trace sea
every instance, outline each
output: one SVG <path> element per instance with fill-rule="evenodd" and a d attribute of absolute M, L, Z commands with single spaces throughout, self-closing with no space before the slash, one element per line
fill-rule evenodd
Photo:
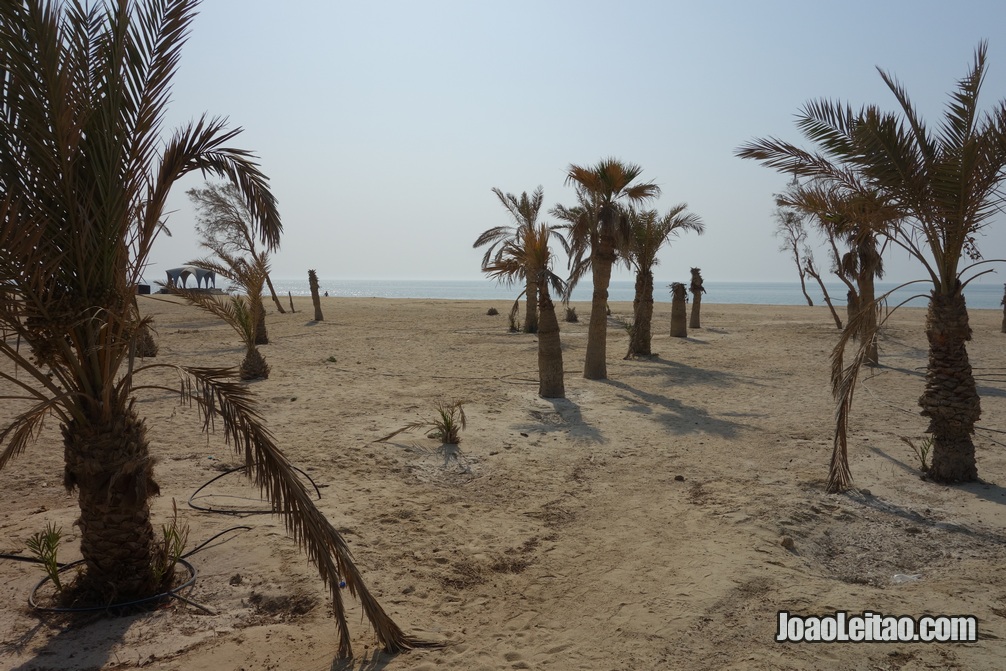
<path fill-rule="evenodd" d="M 521 291 L 523 287 L 502 285 L 487 279 L 468 280 L 342 279 L 319 278 L 320 290 L 336 297 L 363 297 L 474 300 L 513 300 Z M 728 282 L 706 281 L 703 303 L 770 305 L 807 305 L 798 282 Z M 901 304 L 916 307 L 926 307 L 930 284 L 920 283 L 900 288 L 896 283 L 878 282 L 876 286 L 877 295 L 892 291 L 886 302 L 892 308 Z M 1004 292 L 1002 283 L 971 283 L 964 289 L 968 307 L 974 309 L 1001 309 Z M 278 294 L 300 296 L 311 295 L 307 279 L 274 278 L 273 283 Z M 612 280 L 609 287 L 609 301 L 633 301 L 635 283 L 630 280 Z M 843 284 L 825 284 L 835 306 L 845 306 L 847 289 Z M 656 302 L 671 302 L 669 282 L 656 280 L 654 298 Z M 590 302 L 592 290 L 588 279 L 574 289 L 571 300 Z M 815 305 L 824 305 L 823 293 L 816 283 L 808 283 L 807 291 Z"/>

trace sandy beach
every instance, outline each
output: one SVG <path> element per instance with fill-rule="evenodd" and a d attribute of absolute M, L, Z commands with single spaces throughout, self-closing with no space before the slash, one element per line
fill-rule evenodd
<path fill-rule="evenodd" d="M 335 666 L 336 632 L 324 586 L 275 516 L 198 511 L 187 504 L 196 489 L 240 463 L 219 435 L 203 435 L 197 413 L 167 392 L 140 392 L 138 406 L 147 423 L 161 495 L 154 500 L 155 525 L 167 521 L 175 501 L 192 546 L 225 532 L 190 558 L 199 576 L 186 598 L 156 611 L 111 619 L 40 617 L 28 608 L 28 594 L 44 574 L 38 565 L 0 559 L 0 668 L 23 671 L 148 668 L 193 671 L 375 669 L 414 671 L 438 669 L 999 669 L 1006 654 L 1006 536 L 1002 528 L 1006 489 L 1006 334 L 1000 333 L 1001 311 L 972 309 L 969 352 L 983 402 L 976 440 L 981 483 L 953 488 L 921 481 L 916 457 L 901 438 L 921 439 L 927 422 L 917 413 L 926 363 L 923 309 L 898 310 L 880 340 L 881 367 L 863 372 L 850 427 L 850 462 L 857 489 L 838 496 L 824 493 L 833 429 L 828 357 L 839 335 L 825 308 L 703 304 L 703 326 L 684 339 L 668 337 L 670 304 L 656 304 L 652 359 L 625 360 L 630 303 L 610 304 L 607 382 L 581 378 L 589 304 L 576 303 L 580 323 L 560 323 L 566 371 L 566 400 L 537 398 L 535 335 L 507 333 L 508 302 L 323 298 L 324 322 L 314 323 L 310 298 L 296 298 L 297 313 L 280 314 L 267 305 L 270 344 L 260 348 L 272 369 L 270 379 L 252 383 L 268 426 L 291 460 L 319 487 L 319 506 L 348 540 L 369 587 L 402 628 L 446 645 L 389 657 L 375 650 L 372 633 L 348 594 L 355 661 Z M 24 541 L 51 521 L 65 530 L 60 561 L 79 559 L 76 501 L 62 489 L 62 442 L 53 420 L 37 443 L 0 473 L 0 553 L 28 555 Z M 976 643 L 777 643 L 778 611 L 802 614 L 975 615 L 980 636 Z M 161 363 L 236 367 L 244 351 L 230 327 L 174 298 L 141 297 L 141 309 L 154 317 Z M 458 459 L 445 460 L 437 442 L 416 431 L 375 442 L 412 421 L 431 418 L 439 399 L 463 400 L 468 422 Z M 262 512 L 256 489 L 235 472 L 199 491 L 198 505 Z M 162 368 L 148 380 L 177 388 L 179 376 Z M 0 407 L 1 426 L 14 412 Z"/>

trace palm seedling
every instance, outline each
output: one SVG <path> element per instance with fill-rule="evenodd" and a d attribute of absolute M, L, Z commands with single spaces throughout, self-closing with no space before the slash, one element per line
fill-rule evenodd
<path fill-rule="evenodd" d="M 435 408 L 436 414 L 430 419 L 421 419 L 408 423 L 403 427 L 379 439 L 374 442 L 385 442 L 402 433 L 418 430 L 426 430 L 428 438 L 441 441 L 441 445 L 438 450 L 444 458 L 445 467 L 451 459 L 457 460 L 460 453 L 458 447 L 461 441 L 460 432 L 466 428 L 467 421 L 463 406 L 466 401 L 458 400 L 449 401 L 442 399 L 437 401 Z"/>
<path fill-rule="evenodd" d="M 62 536 L 62 527 L 58 528 L 50 521 L 46 526 L 45 530 L 34 534 L 26 541 L 26 547 L 42 565 L 47 575 L 51 581 L 57 593 L 62 591 L 63 587 L 60 578 L 60 565 L 58 561 L 58 551 Z"/>

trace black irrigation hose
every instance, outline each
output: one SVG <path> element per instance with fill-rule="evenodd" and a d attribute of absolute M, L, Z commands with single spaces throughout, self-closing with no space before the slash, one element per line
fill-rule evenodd
<path fill-rule="evenodd" d="M 186 559 L 202 550 L 212 542 L 221 536 L 230 532 L 240 530 L 251 530 L 253 527 L 241 525 L 229 528 L 214 535 L 185 554 L 181 555 L 181 559 Z"/>
<path fill-rule="evenodd" d="M 44 564 L 42 560 L 35 557 L 26 557 L 21 555 L 0 553 L 0 559 L 4 559 L 31 563 Z M 57 564 L 58 568 L 63 568 L 67 564 Z"/>
<path fill-rule="evenodd" d="M 189 578 L 180 585 L 164 592 L 147 597 L 125 602 L 92 606 L 52 607 L 41 606 L 34 600 L 39 589 L 47 582 L 51 580 L 51 576 L 46 576 L 35 585 L 29 596 L 28 603 L 35 611 L 58 613 L 79 613 L 94 612 L 133 607 L 169 598 L 176 598 L 197 607 L 211 614 L 216 614 L 208 609 L 181 596 L 179 592 L 192 586 L 195 582 L 197 575 L 197 570 L 193 565 L 184 559 L 180 558 L 176 561 L 189 571 Z M 59 573 L 63 572 L 84 563 L 84 559 L 60 566 Z"/>
<path fill-rule="evenodd" d="M 67 607 L 50 607 L 40 606 L 35 600 L 35 596 L 45 583 L 52 580 L 50 576 L 46 576 L 35 585 L 29 595 L 28 602 L 32 609 L 42 612 L 65 613 L 80 613 L 101 611 L 132 607 L 169 598 L 174 598 L 214 615 L 213 611 L 183 596 L 179 592 L 194 585 L 198 574 L 196 568 L 185 559 L 199 552 L 219 537 L 231 532 L 241 530 L 251 530 L 250 526 L 235 526 L 213 535 L 176 560 L 189 571 L 189 577 L 183 584 L 161 593 L 133 601 L 95 606 Z M 26 557 L 12 554 L 0 553 L 0 559 L 19 561 L 40 564 L 45 562 L 35 557 Z M 85 560 L 78 560 L 73 562 L 57 564 L 60 573 L 82 564 Z"/>
<path fill-rule="evenodd" d="M 223 514 L 242 515 L 265 514 L 273 514 L 278 511 L 273 510 L 249 510 L 208 507 L 194 503 L 194 501 L 200 492 L 214 482 L 226 476 L 241 470 L 246 470 L 248 466 L 240 466 L 228 470 L 216 476 L 202 485 L 192 493 L 187 502 L 191 508 L 202 511 Z M 316 500 L 321 500 L 321 495 L 320 489 L 313 479 L 305 472 L 296 466 L 292 466 L 293 470 L 301 474 L 310 482 L 316 493 Z"/>

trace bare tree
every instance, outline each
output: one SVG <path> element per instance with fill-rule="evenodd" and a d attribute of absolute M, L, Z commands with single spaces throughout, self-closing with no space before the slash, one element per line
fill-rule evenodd
<path fill-rule="evenodd" d="M 216 183 L 206 182 L 203 189 L 195 188 L 189 189 L 186 193 L 197 210 L 196 232 L 201 236 L 201 245 L 214 250 L 220 249 L 229 255 L 250 255 L 253 264 L 261 263 L 268 268 L 268 253 L 278 248 L 278 243 L 263 250 L 258 249 L 253 234 L 253 215 L 249 210 L 237 186 L 230 183 Z M 279 313 L 286 313 L 276 293 L 268 272 L 264 279 Z"/>
<path fill-rule="evenodd" d="M 804 223 L 804 217 L 794 209 L 780 205 L 773 216 L 777 223 L 775 235 L 782 239 L 779 250 L 790 253 L 797 268 L 803 294 L 809 306 L 813 306 L 813 302 L 806 289 L 806 268 L 804 260 L 807 250 L 807 233 Z"/>

